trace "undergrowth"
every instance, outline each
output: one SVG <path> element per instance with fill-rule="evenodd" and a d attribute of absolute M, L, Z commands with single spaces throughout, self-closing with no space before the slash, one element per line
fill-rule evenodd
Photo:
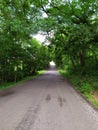
<path fill-rule="evenodd" d="M 28 80 L 32 80 L 32 79 L 37 77 L 45 72 L 45 70 L 40 70 L 42 71 L 38 71 L 36 75 L 32 76 L 29 76 L 25 78 L 24 79 L 17 82 L 12 82 L 6 83 L 2 85 L 0 85 L 0 90 L 3 90 L 7 88 L 13 87 L 22 83 L 23 83 Z"/>
<path fill-rule="evenodd" d="M 60 74 L 64 77 L 68 78 L 75 88 L 76 89 L 84 95 L 94 106 L 98 108 L 98 98 L 97 101 L 94 97 L 94 94 L 97 90 L 98 92 L 98 73 L 97 72 L 93 74 L 95 75 L 88 73 L 90 74 L 87 74 L 83 76 L 79 75 L 81 74 L 69 73 L 63 70 L 59 70 Z"/>

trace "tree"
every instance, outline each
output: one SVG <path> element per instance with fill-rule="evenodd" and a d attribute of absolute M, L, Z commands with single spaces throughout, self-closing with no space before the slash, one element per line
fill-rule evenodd
<path fill-rule="evenodd" d="M 49 45 L 53 48 L 55 55 L 55 60 L 57 64 L 57 66 L 63 66 L 63 68 L 65 63 L 66 63 L 64 60 L 68 59 L 69 62 L 73 67 L 75 71 L 77 67 L 78 68 L 81 70 L 81 74 L 85 74 L 87 69 L 85 68 L 88 66 L 93 66 L 90 61 L 94 61 L 95 67 L 98 62 L 97 51 L 97 40 L 98 42 L 97 35 L 97 22 L 98 22 L 97 18 L 98 13 L 97 6 L 98 2 L 95 0 L 88 1 L 82 0 L 77 0 L 79 1 L 74 0 L 70 1 L 66 1 L 52 0 L 54 1 L 49 1 L 49 3 L 44 5 L 43 2 L 41 2 L 39 8 L 47 14 L 47 18 L 45 18 L 41 19 L 41 27 L 42 25 L 46 28 L 41 30 L 49 33 L 52 34 L 52 40 L 50 36 L 51 45 Z"/>
<path fill-rule="evenodd" d="M 36 33 L 39 29 L 37 24 L 37 20 L 40 18 L 42 13 L 40 12 L 38 8 L 36 8 L 33 1 L 29 0 L 22 0 L 24 1 L 16 0 L 4 0 L 6 1 L 1 0 L 0 3 L 0 47 L 0 84 L 12 81 L 16 81 L 22 79 L 22 78 L 30 75 L 34 75 L 34 73 L 41 68 L 44 68 L 44 63 L 42 64 L 41 65 L 39 59 L 38 61 L 40 55 L 39 53 L 42 46 L 39 42 L 34 39 L 31 38 L 32 35 Z"/>

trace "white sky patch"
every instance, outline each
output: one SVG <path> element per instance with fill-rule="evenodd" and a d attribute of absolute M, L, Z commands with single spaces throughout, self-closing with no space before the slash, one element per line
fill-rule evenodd
<path fill-rule="evenodd" d="M 45 45 L 49 45 L 51 43 L 46 39 L 46 35 L 38 34 L 34 35 L 32 37 L 37 39 L 40 43 L 44 43 Z"/>
<path fill-rule="evenodd" d="M 52 62 L 51 60 L 50 65 L 55 66 L 55 64 L 53 60 Z"/>
<path fill-rule="evenodd" d="M 32 36 L 42 43 L 45 41 L 45 36 L 40 34 L 36 34 L 38 35 Z"/>
<path fill-rule="evenodd" d="M 42 16 L 45 18 L 48 18 L 48 15 L 47 14 L 43 12 Z"/>

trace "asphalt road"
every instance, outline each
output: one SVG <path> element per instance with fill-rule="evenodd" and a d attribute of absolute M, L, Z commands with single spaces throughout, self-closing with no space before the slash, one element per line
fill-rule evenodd
<path fill-rule="evenodd" d="M 98 113 L 80 96 L 71 86 L 67 81 L 67 80 L 63 79 L 55 70 L 49 70 L 51 71 L 47 71 L 44 75 L 40 76 L 37 78 L 26 82 L 13 88 L 9 89 L 4 93 L 1 93 L 0 98 L 0 130 L 98 130 Z"/>

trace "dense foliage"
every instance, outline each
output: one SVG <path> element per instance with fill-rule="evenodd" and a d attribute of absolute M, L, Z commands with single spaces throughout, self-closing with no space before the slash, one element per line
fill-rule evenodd
<path fill-rule="evenodd" d="M 88 74 L 89 75 L 98 76 L 98 18 L 98 0 L 88 0 L 90 1 L 84 0 L 36 0 L 38 1 L 32 0 L 1 0 L 0 3 L 0 83 L 4 83 L 10 81 L 16 81 L 22 78 L 36 73 L 40 69 L 46 68 L 50 60 L 50 58 L 54 60 L 58 68 L 59 67 L 64 69 L 62 70 L 68 70 L 68 72 L 84 76 Z M 32 35 L 38 33 L 36 32 L 41 32 L 47 34 L 47 39 L 51 44 L 47 46 L 39 44 L 36 40 L 31 38 Z"/>
<path fill-rule="evenodd" d="M 48 49 L 46 46 L 40 44 L 36 39 L 32 39 L 31 35 L 37 33 L 38 29 L 38 27 L 36 21 L 37 20 L 40 18 L 40 11 L 36 8 L 32 2 L 33 1 L 26 0 L 20 1 L 22 0 L 1 0 L 0 3 L 0 84 L 3 84 L 7 82 L 17 81 L 27 76 L 34 75 L 38 70 L 46 68 L 49 62 Z"/>
<path fill-rule="evenodd" d="M 95 0 L 86 1 L 84 0 L 80 0 L 64 1 L 54 0 L 49 3 L 49 8 L 48 8 L 45 10 L 47 14 L 50 17 L 46 18 L 45 17 L 46 21 L 51 19 L 51 33 L 53 33 L 53 37 L 50 39 L 51 43 L 51 45 L 50 45 L 53 49 L 55 53 L 55 61 L 58 67 L 63 67 L 64 69 L 67 64 L 69 68 L 75 72 L 78 72 L 84 75 L 85 74 L 88 72 L 88 68 L 90 70 L 96 71 L 98 68 L 98 52 L 97 54 L 98 48 L 98 23 L 97 25 L 98 21 L 98 2 Z M 50 21 L 48 25 L 47 23 L 47 26 L 50 26 Z"/>

